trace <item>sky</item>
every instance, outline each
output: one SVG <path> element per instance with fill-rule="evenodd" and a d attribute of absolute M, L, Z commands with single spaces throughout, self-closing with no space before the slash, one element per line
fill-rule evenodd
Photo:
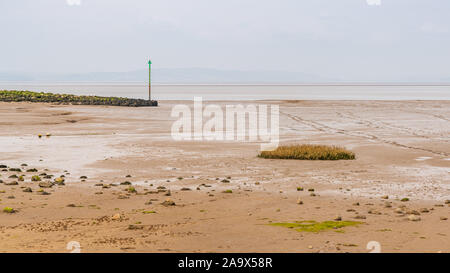
<path fill-rule="evenodd" d="M 187 68 L 192 67 L 237 70 L 275 70 L 299 72 L 348 81 L 405 79 L 419 77 L 430 79 L 450 78 L 450 0 L 381 0 L 381 5 L 369 5 L 369 0 L 150 0 L 0 0 L 0 71 L 69 73 L 90 72 L 119 72 L 147 68 L 147 59 L 151 57 L 154 67 L 165 68 Z"/>

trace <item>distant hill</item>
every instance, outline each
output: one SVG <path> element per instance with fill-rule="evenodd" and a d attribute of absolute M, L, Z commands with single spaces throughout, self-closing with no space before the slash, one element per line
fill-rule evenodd
<path fill-rule="evenodd" d="M 157 68 L 152 70 L 152 82 L 157 83 L 295 83 L 318 82 L 327 82 L 335 80 L 307 74 L 303 73 L 283 71 L 249 71 L 227 70 L 196 68 L 183 68 L 175 69 Z M 44 73 L 7 73 L 0 72 L 0 81 L 20 81 L 43 82 L 144 82 L 148 81 L 148 71 L 146 69 L 127 72 L 103 72 L 62 74 Z"/>

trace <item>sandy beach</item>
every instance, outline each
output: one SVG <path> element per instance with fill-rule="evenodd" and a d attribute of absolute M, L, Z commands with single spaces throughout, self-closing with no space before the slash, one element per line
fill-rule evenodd
<path fill-rule="evenodd" d="M 0 172 L 0 206 L 14 208 L 15 213 L 0 212 L 0 252 L 69 252 L 66 245 L 72 241 L 79 242 L 82 252 L 369 252 L 366 245 L 372 241 L 378 242 L 382 252 L 450 252 L 450 195 L 450 101 L 264 101 L 259 103 L 280 105 L 280 144 L 318 144 L 343 146 L 356 154 L 356 160 L 322 161 L 278 160 L 258 158 L 260 142 L 174 141 L 170 133 L 174 119 L 170 115 L 173 105 L 187 102 L 161 101 L 159 107 L 139 108 L 104 106 L 79 106 L 33 103 L 0 103 L 0 163 L 9 167 Z M 302 232 L 270 223 L 304 221 L 332 221 L 337 219 L 362 222 L 356 226 L 313 232 Z M 43 188 L 31 180 L 32 176 L 42 173 L 53 176 L 49 181 L 64 174 L 64 184 Z M 9 178 L 16 173 L 9 168 L 21 168 L 24 180 L 15 185 L 6 185 L 18 179 Z M 161 204 L 169 198 L 176 205 Z M 214 101 L 221 106 L 227 105 L 227 101 Z M 36 168 L 36 173 L 25 171 Z"/>

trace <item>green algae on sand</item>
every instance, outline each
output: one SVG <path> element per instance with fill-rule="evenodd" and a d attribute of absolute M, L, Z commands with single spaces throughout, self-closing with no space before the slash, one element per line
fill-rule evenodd
<path fill-rule="evenodd" d="M 274 226 L 279 226 L 288 228 L 293 229 L 300 232 L 318 232 L 327 230 L 334 229 L 334 230 L 349 226 L 356 226 L 364 222 L 348 221 L 326 221 L 322 222 L 310 221 L 295 221 L 297 222 L 290 223 L 286 222 L 274 223 L 268 224 Z"/>

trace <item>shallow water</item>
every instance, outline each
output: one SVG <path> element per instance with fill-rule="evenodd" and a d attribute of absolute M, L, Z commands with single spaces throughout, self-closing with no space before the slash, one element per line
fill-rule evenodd
<path fill-rule="evenodd" d="M 184 85 L 154 84 L 152 88 L 152 98 L 158 100 L 192 100 L 196 95 L 206 100 L 322 100 L 450 100 L 450 85 L 331 85 L 214 85 Z M 26 90 L 43 92 L 64 93 L 83 95 L 114 96 L 136 98 L 148 98 L 148 86 L 142 83 L 25 83 L 0 83 L 0 89 L 13 90 Z"/>

